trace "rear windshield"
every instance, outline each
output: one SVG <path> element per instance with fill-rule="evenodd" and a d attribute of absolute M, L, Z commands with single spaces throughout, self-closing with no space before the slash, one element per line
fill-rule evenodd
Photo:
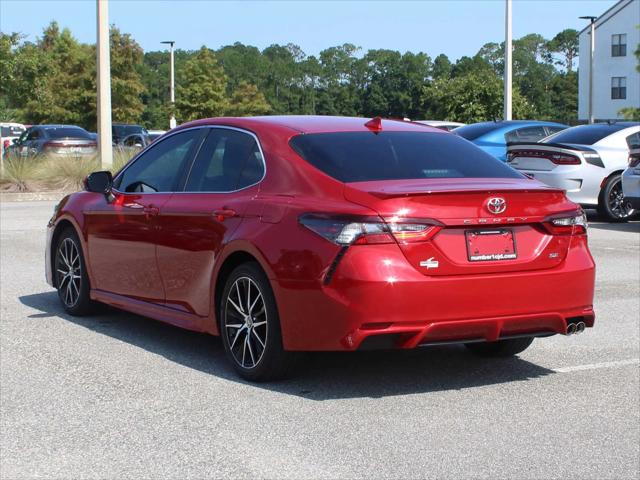
<path fill-rule="evenodd" d="M 5 137 L 19 137 L 25 130 L 25 128 L 17 126 L 4 126 L 0 127 L 0 136 Z"/>
<path fill-rule="evenodd" d="M 459 127 L 454 129 L 454 133 L 466 139 L 471 141 L 476 139 L 483 135 L 499 128 L 503 126 L 498 123 L 478 123 Z"/>
<path fill-rule="evenodd" d="M 49 137 L 54 139 L 69 138 L 88 139 L 92 139 L 91 135 L 85 130 L 81 128 L 77 127 L 60 127 L 56 128 L 47 128 L 46 130 Z"/>
<path fill-rule="evenodd" d="M 543 143 L 564 143 L 586 145 L 592 145 L 606 137 L 620 130 L 628 127 L 628 125 L 614 125 L 603 124 L 601 125 L 584 125 L 571 128 L 565 130 L 552 137 L 549 137 L 541 142 Z"/>
<path fill-rule="evenodd" d="M 423 132 L 383 132 L 376 134 L 368 132 L 341 132 L 337 133 L 309 134 L 296 136 L 289 142 L 293 149 L 306 160 L 324 173 L 342 182 L 351 182 L 406 179 L 444 178 L 522 178 L 522 175 L 469 142 L 452 134 Z"/>

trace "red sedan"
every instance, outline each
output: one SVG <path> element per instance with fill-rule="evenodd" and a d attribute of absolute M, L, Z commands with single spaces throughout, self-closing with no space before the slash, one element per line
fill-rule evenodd
<path fill-rule="evenodd" d="M 245 379 L 266 380 L 284 376 L 300 351 L 414 347 L 445 343 L 463 343 L 480 355 L 506 356 L 522 352 L 536 337 L 576 333 L 593 326 L 594 263 L 588 248 L 585 215 L 563 192 L 522 175 L 456 135 L 415 123 L 374 118 L 292 117 L 221 118 L 191 122 L 173 130 L 145 149 L 113 178 L 108 172 L 95 172 L 86 179 L 86 190 L 63 198 L 49 224 L 46 258 L 47 281 L 56 288 L 66 311 L 77 316 L 88 312 L 96 301 L 189 329 L 221 336 L 228 358 Z"/>

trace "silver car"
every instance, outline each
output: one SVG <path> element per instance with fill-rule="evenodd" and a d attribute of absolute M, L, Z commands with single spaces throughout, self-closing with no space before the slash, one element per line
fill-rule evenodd
<path fill-rule="evenodd" d="M 554 134 L 536 143 L 508 143 L 507 163 L 514 168 L 547 184 L 565 190 L 570 199 L 588 208 L 597 208 L 601 215 L 612 221 L 626 221 L 634 212 L 633 208 L 624 198 L 623 194 L 621 176 L 627 165 L 630 146 L 635 143 L 640 130 L 640 122 L 618 122 L 576 126 Z"/>
<path fill-rule="evenodd" d="M 631 207 L 637 211 L 640 211 L 640 134 L 638 134 L 638 143 L 636 144 L 637 148 L 632 148 L 629 153 L 628 168 L 622 173 L 622 185 L 625 201 L 629 203 Z"/>

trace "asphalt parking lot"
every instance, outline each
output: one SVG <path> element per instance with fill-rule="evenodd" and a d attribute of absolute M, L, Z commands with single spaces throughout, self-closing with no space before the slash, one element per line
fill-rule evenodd
<path fill-rule="evenodd" d="M 434 347 L 409 352 L 325 353 L 312 355 L 298 377 L 281 383 L 254 385 L 238 380 L 225 360 L 219 339 L 189 332 L 123 312 L 108 310 L 96 316 L 75 319 L 63 313 L 55 293 L 43 280 L 44 228 L 54 202 L 10 203 L 1 204 L 0 439 L 0 477 L 4 479 L 33 478 L 306 478 L 552 478 L 637 479 L 640 474 L 640 222 L 616 226 L 592 220 L 589 243 L 597 263 L 596 327 L 579 336 L 539 339 L 517 359 L 479 360 L 458 346 Z"/>

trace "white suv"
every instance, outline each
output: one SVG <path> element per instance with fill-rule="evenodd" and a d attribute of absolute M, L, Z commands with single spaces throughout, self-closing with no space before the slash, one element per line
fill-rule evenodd
<path fill-rule="evenodd" d="M 24 133 L 26 129 L 24 125 L 18 123 L 6 122 L 0 122 L 0 148 L 5 152 L 13 142 L 13 140 L 18 138 Z"/>

